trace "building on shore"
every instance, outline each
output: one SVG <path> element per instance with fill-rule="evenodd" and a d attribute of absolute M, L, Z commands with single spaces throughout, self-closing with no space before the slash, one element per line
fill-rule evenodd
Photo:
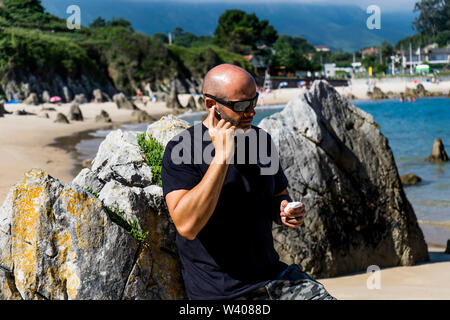
<path fill-rule="evenodd" d="M 314 47 L 317 53 L 318 52 L 329 52 L 332 50 L 327 46 L 314 46 Z"/>
<path fill-rule="evenodd" d="M 426 63 L 430 65 L 446 64 L 450 64 L 450 48 L 437 48 L 437 45 L 433 44 L 426 47 L 407 50 L 402 50 L 402 64 L 405 69 L 408 68 L 413 69 L 419 65 Z"/>

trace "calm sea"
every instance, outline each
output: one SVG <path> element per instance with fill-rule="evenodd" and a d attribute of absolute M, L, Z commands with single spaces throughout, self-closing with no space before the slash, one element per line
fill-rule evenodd
<path fill-rule="evenodd" d="M 363 110 L 373 115 L 376 122 L 380 125 L 381 131 L 388 139 L 393 152 L 400 175 L 413 173 L 422 178 L 422 182 L 415 186 L 406 187 L 405 191 L 409 200 L 413 206 L 418 219 L 423 221 L 446 222 L 450 221 L 450 162 L 442 164 L 433 164 L 423 160 L 431 153 L 434 138 L 441 137 L 450 155 L 450 99 L 444 98 L 422 98 L 413 103 L 406 102 L 401 103 L 397 100 L 365 101 L 354 101 L 353 103 Z M 76 147 L 81 159 L 94 158 L 99 145 L 109 131 L 104 130 L 92 133 L 93 139 L 82 140 Z M 253 124 L 258 124 L 263 118 L 281 110 L 286 105 L 279 105 L 259 108 Z M 180 116 L 191 124 L 200 120 L 204 112 L 195 112 Z M 146 124 L 131 124 L 122 126 L 124 130 L 146 131 Z"/>

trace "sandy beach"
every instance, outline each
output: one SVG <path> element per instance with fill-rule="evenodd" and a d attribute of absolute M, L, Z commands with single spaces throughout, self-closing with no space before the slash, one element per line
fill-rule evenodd
<path fill-rule="evenodd" d="M 33 168 L 40 168 L 46 171 L 51 175 L 66 183 L 71 181 L 74 177 L 70 172 L 74 164 L 69 154 L 60 148 L 51 145 L 57 137 L 69 136 L 89 130 L 97 130 L 103 128 L 110 128 L 125 123 L 129 123 L 134 121 L 131 110 L 119 110 L 113 102 L 104 103 L 90 103 L 79 105 L 85 121 L 72 121 L 68 124 L 54 123 L 57 113 L 61 112 L 67 115 L 71 104 L 63 104 L 59 105 L 47 104 L 39 106 L 32 106 L 21 104 L 9 104 L 5 106 L 6 111 L 25 110 L 31 113 L 40 114 L 40 107 L 53 107 L 58 111 L 46 111 L 50 118 L 42 118 L 35 115 L 21 115 L 6 114 L 0 120 L 0 166 L 2 177 L 0 181 L 0 200 L 2 204 L 9 190 L 25 172 Z M 160 115 L 170 113 L 163 102 L 144 105 L 137 106 L 159 120 Z M 95 116 L 99 114 L 104 109 L 110 116 L 113 123 L 95 122 Z"/>
<path fill-rule="evenodd" d="M 58 111 L 68 115 L 70 104 L 55 105 L 51 104 L 42 105 L 46 107 L 54 107 L 57 111 L 49 112 L 49 119 L 39 117 L 35 115 L 19 116 L 7 113 L 0 121 L 0 169 L 2 173 L 0 183 L 0 201 L 3 202 L 9 190 L 25 172 L 32 168 L 40 168 L 46 171 L 51 175 L 66 183 L 71 181 L 74 177 L 71 171 L 73 160 L 67 152 L 60 148 L 50 145 L 59 137 L 68 136 L 88 130 L 94 130 L 132 122 L 131 110 L 119 110 L 113 102 L 81 104 L 81 108 L 85 121 L 81 122 L 73 121 L 69 124 L 61 124 L 53 122 Z M 429 246 L 430 261 L 415 266 L 386 268 L 382 269 L 380 274 L 381 284 L 381 289 L 368 289 L 366 284 L 369 274 L 361 273 L 333 278 L 320 280 L 331 294 L 339 299 L 450 299 L 450 254 L 445 254 L 443 247 Z M 301 89 L 281 89 L 262 96 L 264 105 L 285 103 L 298 95 Z M 171 110 L 166 108 L 164 102 L 150 103 L 145 106 L 138 104 L 136 105 L 158 119 L 161 115 L 171 113 Z M 24 110 L 38 114 L 41 106 L 30 106 L 22 104 L 9 104 L 5 106 L 7 111 Z M 113 122 L 109 124 L 95 122 L 94 118 L 102 110 L 108 112 Z M 188 95 L 180 95 L 180 102 L 184 105 L 187 101 Z M 357 87 L 353 86 L 353 93 L 354 95 Z"/>
<path fill-rule="evenodd" d="M 334 297 L 340 300 L 450 300 L 450 254 L 444 254 L 445 248 L 428 246 L 430 261 L 412 266 L 407 266 L 386 268 L 382 268 L 377 275 L 368 273 L 362 273 L 326 279 L 318 279 Z M 379 288 L 376 284 L 375 278 L 379 279 Z"/>
<path fill-rule="evenodd" d="M 396 93 L 405 92 L 407 88 L 415 89 L 419 83 L 423 85 L 426 90 L 434 94 L 450 93 L 450 81 L 446 79 L 435 83 L 424 81 L 420 81 L 420 77 L 412 77 L 408 78 L 397 78 L 393 79 L 389 78 L 381 79 L 372 79 L 371 89 L 373 85 L 381 89 L 385 93 L 391 92 Z M 367 93 L 369 88 L 367 79 L 352 79 L 349 86 L 345 87 L 334 87 L 341 95 L 345 96 L 354 95 L 358 99 L 369 99 Z M 418 82 L 414 82 L 415 79 Z"/>

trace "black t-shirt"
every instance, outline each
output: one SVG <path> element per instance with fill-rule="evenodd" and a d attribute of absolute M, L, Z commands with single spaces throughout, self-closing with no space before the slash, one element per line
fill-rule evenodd
<path fill-rule="evenodd" d="M 251 158 L 248 146 L 256 144 L 249 136 L 245 140 L 246 155 L 244 164 L 235 151 L 234 163 L 229 165 L 217 205 L 210 219 L 194 240 L 188 240 L 177 233 L 176 241 L 182 266 L 182 274 L 189 299 L 230 299 L 253 290 L 264 285 L 288 266 L 281 262 L 273 246 L 272 225 L 275 215 L 279 215 L 279 208 L 274 206 L 273 196 L 286 188 L 288 183 L 279 162 L 278 153 L 271 141 L 269 134 L 255 126 L 251 126 L 256 137 L 257 157 Z M 175 137 L 167 144 L 162 163 L 161 173 L 164 197 L 172 191 L 181 189 L 190 190 L 199 184 L 209 167 L 210 161 L 214 155 L 214 149 L 206 126 L 201 123 L 191 127 Z M 268 163 L 266 156 L 260 152 L 261 141 L 266 141 L 268 146 L 265 155 L 269 155 L 272 162 Z M 238 140 L 235 147 L 244 146 L 243 140 Z"/>

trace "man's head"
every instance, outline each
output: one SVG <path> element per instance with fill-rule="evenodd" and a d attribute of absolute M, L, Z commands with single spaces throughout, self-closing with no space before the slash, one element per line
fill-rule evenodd
<path fill-rule="evenodd" d="M 205 76 L 203 84 L 203 95 L 208 94 L 205 97 L 205 104 L 208 109 L 212 107 L 216 109 L 220 114 L 221 118 L 233 124 L 237 128 L 246 129 L 251 126 L 251 122 L 255 114 L 254 106 L 250 105 L 245 111 L 236 111 L 231 107 L 218 101 L 211 97 L 215 97 L 220 100 L 233 101 L 233 102 L 253 99 L 256 95 L 256 84 L 254 78 L 245 70 L 237 66 L 229 64 L 221 64 L 211 69 Z"/>

